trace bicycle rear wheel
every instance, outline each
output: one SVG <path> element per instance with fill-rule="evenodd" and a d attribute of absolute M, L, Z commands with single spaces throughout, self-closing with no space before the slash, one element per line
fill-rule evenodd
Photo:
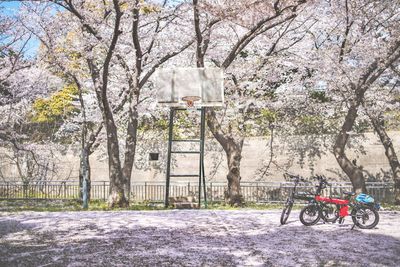
<path fill-rule="evenodd" d="M 320 219 L 321 218 L 320 215 L 319 207 L 316 205 L 308 205 L 301 210 L 300 215 L 300 220 L 302 224 L 306 226 L 310 226 L 316 224 Z"/>
<path fill-rule="evenodd" d="M 356 226 L 362 229 L 371 229 L 375 227 L 378 224 L 379 220 L 379 214 L 374 208 L 368 207 L 360 207 L 353 209 L 353 210 L 351 214 L 353 222 Z"/>
<path fill-rule="evenodd" d="M 281 225 L 284 225 L 286 223 L 291 211 L 293 204 L 293 202 L 288 199 L 283 210 L 282 211 L 280 221 Z"/>

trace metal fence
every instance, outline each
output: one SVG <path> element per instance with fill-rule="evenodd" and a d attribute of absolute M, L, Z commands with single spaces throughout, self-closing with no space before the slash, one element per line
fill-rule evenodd
<path fill-rule="evenodd" d="M 30 183 L 14 182 L 0 182 L 0 199 L 78 199 L 80 191 L 78 182 L 63 181 L 45 182 L 39 181 Z M 245 202 L 266 203 L 280 202 L 284 201 L 293 188 L 293 184 L 284 182 L 280 183 L 274 182 L 241 182 L 241 188 L 243 197 Z M 137 182 L 132 184 L 130 197 L 132 202 L 163 202 L 165 195 L 165 182 Z M 378 182 L 371 182 L 366 184 L 369 192 L 378 202 L 392 202 L 394 187 L 393 183 Z M 198 183 L 189 183 L 176 182 L 171 184 L 170 189 L 170 197 L 192 196 L 194 197 L 198 196 Z M 227 183 L 215 182 L 208 182 L 206 185 L 208 201 L 215 202 L 223 201 L 227 187 Z M 109 189 L 109 182 L 105 181 L 93 181 L 91 184 L 91 199 L 107 200 Z M 350 183 L 333 183 L 332 186 L 324 190 L 323 195 L 342 196 L 342 191 L 351 191 L 352 187 Z M 303 184 L 298 187 L 298 192 L 302 191 L 315 192 L 315 184 Z"/>

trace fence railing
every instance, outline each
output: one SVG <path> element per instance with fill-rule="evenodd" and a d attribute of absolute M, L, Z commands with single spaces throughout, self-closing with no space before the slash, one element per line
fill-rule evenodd
<path fill-rule="evenodd" d="M 80 188 L 78 182 L 62 181 L 45 182 L 40 181 L 31 183 L 15 182 L 0 182 L 0 199 L 78 199 L 80 194 Z M 284 201 L 293 188 L 293 184 L 285 182 L 241 182 L 241 189 L 244 201 L 249 202 L 263 203 L 272 202 L 280 202 Z M 163 202 L 165 195 L 165 182 L 134 182 L 131 187 L 130 197 L 132 202 Z M 393 183 L 379 182 L 366 183 L 369 194 L 373 195 L 376 200 L 382 202 L 392 202 L 394 187 Z M 170 197 L 191 196 L 198 197 L 198 184 L 191 182 L 175 182 L 170 185 Z M 208 201 L 217 202 L 224 200 L 227 187 L 227 183 L 215 182 L 206 182 L 207 197 Z M 93 181 L 91 184 L 91 199 L 95 199 L 106 200 L 109 192 L 109 182 L 105 181 Z M 333 183 L 332 186 L 324 190 L 323 195 L 341 196 L 343 191 L 351 191 L 352 187 L 350 183 Z M 315 184 L 303 184 L 298 187 L 298 192 L 303 191 L 315 192 Z"/>

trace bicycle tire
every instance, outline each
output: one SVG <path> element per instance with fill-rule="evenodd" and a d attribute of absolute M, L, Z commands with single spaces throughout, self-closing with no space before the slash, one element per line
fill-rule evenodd
<path fill-rule="evenodd" d="M 332 223 L 336 222 L 339 217 L 339 212 L 337 207 L 336 204 L 330 203 L 326 203 L 322 208 L 320 211 L 321 212 L 320 215 L 321 217 L 325 222 Z"/>
<path fill-rule="evenodd" d="M 286 223 L 291 212 L 291 211 L 293 204 L 292 202 L 288 200 L 283 210 L 282 211 L 280 221 L 281 225 L 287 224 Z"/>
<path fill-rule="evenodd" d="M 366 206 L 368 207 L 358 207 L 353 209 L 351 214 L 352 218 L 354 224 L 361 229 L 371 229 L 375 227 L 379 222 L 379 218 L 380 220 L 379 214 L 374 208 L 370 207 Z M 365 219 L 369 220 L 369 216 L 366 213 L 367 210 L 371 211 L 374 216 L 374 219 L 371 224 L 367 224 L 367 225 L 364 223 L 359 222 L 358 220 L 359 216 L 365 223 Z M 362 214 L 359 215 L 358 212 L 362 210 Z"/>
<path fill-rule="evenodd" d="M 319 207 L 315 205 L 308 205 L 301 210 L 300 215 L 300 220 L 302 224 L 306 226 L 310 226 L 314 225 L 321 219 Z M 316 218 L 310 221 L 307 221 L 305 218 L 306 214 L 307 215 L 310 214 L 314 216 L 316 216 Z"/>

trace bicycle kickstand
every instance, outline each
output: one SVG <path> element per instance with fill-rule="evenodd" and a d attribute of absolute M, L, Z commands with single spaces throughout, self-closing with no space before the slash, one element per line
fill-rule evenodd
<path fill-rule="evenodd" d="M 351 229 L 352 231 L 354 229 L 356 225 L 354 223 Z"/>

